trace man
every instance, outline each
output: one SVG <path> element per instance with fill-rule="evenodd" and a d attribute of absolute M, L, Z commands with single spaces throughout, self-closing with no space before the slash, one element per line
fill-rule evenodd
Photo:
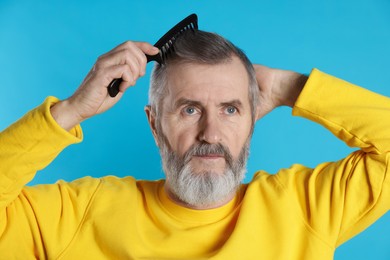
<path fill-rule="evenodd" d="M 47 258 L 52 259 L 332 259 L 336 247 L 364 229 L 386 212 L 390 205 L 389 169 L 390 133 L 390 100 L 386 98 L 315 70 L 307 77 L 294 72 L 279 70 L 251 64 L 245 55 L 232 44 L 218 35 L 198 31 L 182 35 L 175 44 L 175 51 L 162 66 L 156 65 L 152 75 L 149 105 L 145 109 L 156 144 L 159 146 L 166 180 L 154 181 L 137 181 L 130 177 L 124 178 L 107 177 L 98 179 L 88 177 L 68 183 L 61 181 L 54 185 L 24 186 L 34 175 L 36 171 L 46 167 L 65 146 L 82 141 L 81 122 L 110 108 L 118 102 L 128 87 L 135 85 L 137 79 L 145 74 L 146 54 L 153 55 L 159 51 L 145 42 L 126 42 L 100 57 L 77 91 L 68 99 L 60 101 L 51 96 L 39 107 L 0 134 L 1 179 L 0 256 L 5 259 Z M 249 143 L 255 122 L 278 106 L 293 106 L 293 114 L 303 116 L 323 125 L 349 145 L 361 148 L 338 162 L 324 163 L 312 169 L 297 164 L 272 175 L 259 170 L 249 184 L 241 184 L 245 172 Z M 106 86 L 115 78 L 123 78 L 119 93 L 114 99 L 108 96 Z"/>

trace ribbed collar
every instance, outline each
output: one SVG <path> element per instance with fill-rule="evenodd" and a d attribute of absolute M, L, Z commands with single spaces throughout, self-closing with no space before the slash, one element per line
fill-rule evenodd
<path fill-rule="evenodd" d="M 236 196 L 230 201 L 226 204 L 220 207 L 212 209 L 200 210 L 191 209 L 177 204 L 170 199 L 166 193 L 164 187 L 164 182 L 160 182 L 158 189 L 157 200 L 166 213 L 177 220 L 183 222 L 198 224 L 207 224 L 219 221 L 224 218 L 233 213 L 239 208 L 244 194 L 246 189 L 247 185 L 243 184 L 239 189 Z"/>

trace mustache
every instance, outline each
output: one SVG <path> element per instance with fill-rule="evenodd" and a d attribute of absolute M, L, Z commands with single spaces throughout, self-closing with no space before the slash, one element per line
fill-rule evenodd
<path fill-rule="evenodd" d="M 214 155 L 216 154 L 224 157 L 226 162 L 230 165 L 231 167 L 233 163 L 233 159 L 231 154 L 228 148 L 222 144 L 220 143 L 215 144 L 203 143 L 199 143 L 192 145 L 186 152 L 183 157 L 183 159 L 184 163 L 188 163 L 192 158 L 194 156 L 201 156 Z"/>

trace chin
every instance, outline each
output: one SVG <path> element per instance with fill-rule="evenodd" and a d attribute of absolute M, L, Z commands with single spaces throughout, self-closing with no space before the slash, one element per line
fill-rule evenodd
<path fill-rule="evenodd" d="M 213 162 L 190 162 L 190 166 L 193 172 L 193 173 L 200 174 L 205 174 L 207 173 L 212 174 L 223 175 L 226 170 L 226 165 L 224 162 L 223 165 L 217 165 Z"/>

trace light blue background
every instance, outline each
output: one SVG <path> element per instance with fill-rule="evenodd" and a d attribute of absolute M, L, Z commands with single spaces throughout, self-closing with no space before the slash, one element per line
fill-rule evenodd
<path fill-rule="evenodd" d="M 143 40 L 153 43 L 176 22 L 193 12 L 198 14 L 200 28 L 218 33 L 228 38 L 245 51 L 253 62 L 308 73 L 314 67 L 390 97 L 390 0 L 385 0 L 281 1 L 215 1 L 121 1 L 117 0 L 105 1 L 0 1 L 0 129 L 4 129 L 27 111 L 40 104 L 46 96 L 53 95 L 63 99 L 72 94 L 99 56 L 126 40 Z M 152 65 L 148 65 L 148 74 L 138 82 L 136 87 L 129 90 L 119 104 L 109 111 L 83 123 L 85 138 L 81 144 L 69 147 L 48 167 L 39 173 L 32 183 L 52 183 L 59 179 L 71 180 L 87 175 L 98 177 L 109 174 L 121 176 L 130 175 L 144 179 L 154 179 L 163 178 L 158 151 L 155 146 L 142 109 L 147 102 L 148 79 Z M 272 173 L 296 163 L 314 166 L 323 161 L 338 160 L 352 151 L 320 126 L 301 118 L 293 118 L 289 108 L 279 108 L 257 124 L 253 139 L 246 181 L 250 180 L 254 171 L 264 169 Z M 337 249 L 335 259 L 390 259 L 390 215 L 387 214 L 365 232 L 351 240 Z"/>

